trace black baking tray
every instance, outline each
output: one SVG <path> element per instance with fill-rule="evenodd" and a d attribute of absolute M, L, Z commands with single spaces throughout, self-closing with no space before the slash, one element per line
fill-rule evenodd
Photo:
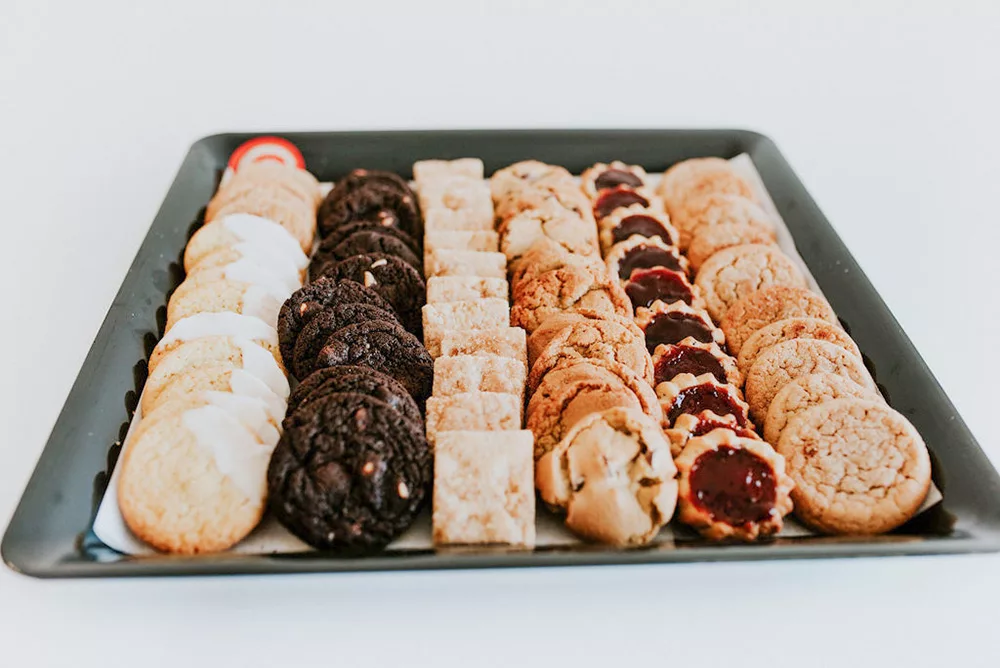
<path fill-rule="evenodd" d="M 355 167 L 379 168 L 409 176 L 414 160 L 481 156 L 489 172 L 528 157 L 558 164 L 578 173 L 595 162 L 620 159 L 658 173 L 678 161 L 692 157 L 750 155 L 810 271 L 867 358 L 866 362 L 891 405 L 913 422 L 932 452 L 933 478 L 945 500 L 892 534 L 876 537 L 788 537 L 757 545 L 719 545 L 695 538 L 631 550 L 589 545 L 561 546 L 522 552 L 486 548 L 390 552 L 363 558 L 341 558 L 316 552 L 288 555 L 242 555 L 129 557 L 102 545 L 90 529 L 145 379 L 147 357 L 164 329 L 166 298 L 184 276 L 180 262 L 187 239 L 198 222 L 232 151 L 255 134 L 222 134 L 207 137 L 192 145 L 100 329 L 4 536 L 1 555 L 12 569 L 38 577 L 131 576 L 556 566 L 966 553 L 1000 550 L 1000 478 L 919 354 L 772 141 L 761 134 L 740 130 L 635 130 L 331 132 L 282 134 L 300 148 L 309 170 L 322 180 L 332 181 Z"/>

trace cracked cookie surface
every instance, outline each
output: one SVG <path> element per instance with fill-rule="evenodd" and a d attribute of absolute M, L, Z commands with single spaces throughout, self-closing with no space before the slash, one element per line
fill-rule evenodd
<path fill-rule="evenodd" d="M 838 320 L 831 306 L 819 295 L 801 286 L 771 285 L 746 295 L 729 308 L 719 324 L 724 333 L 729 350 L 735 357 L 740 354 L 743 343 L 756 331 L 772 323 L 794 317 L 820 318 L 837 326 Z"/>
<path fill-rule="evenodd" d="M 773 444 L 778 442 L 785 427 L 796 415 L 814 406 L 837 399 L 852 397 L 876 401 L 880 401 L 881 397 L 874 391 L 866 388 L 843 376 L 831 372 L 804 375 L 788 383 L 778 391 L 770 405 L 763 423 L 763 433 L 766 440 Z"/>
<path fill-rule="evenodd" d="M 699 287 L 707 309 L 714 320 L 719 323 L 730 307 L 743 297 L 770 285 L 787 285 L 806 288 L 806 280 L 792 261 L 773 245 L 747 244 L 727 248 L 717 253 L 704 262 L 695 279 L 695 285 Z"/>

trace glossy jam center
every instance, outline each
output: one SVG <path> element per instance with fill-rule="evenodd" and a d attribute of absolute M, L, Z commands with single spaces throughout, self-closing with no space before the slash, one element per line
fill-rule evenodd
<path fill-rule="evenodd" d="M 690 479 L 692 501 L 710 514 L 716 520 L 735 526 L 766 520 L 770 515 L 776 496 L 776 487 L 772 469 L 765 461 L 744 449 L 721 446 L 715 450 L 706 452 L 697 458 L 691 468 Z"/>
<path fill-rule="evenodd" d="M 689 336 L 704 344 L 713 341 L 712 330 L 702 320 L 689 314 L 678 312 L 671 312 L 655 315 L 644 331 L 648 350 L 652 354 L 657 346 L 661 344 L 676 344 Z"/>
<path fill-rule="evenodd" d="M 594 183 L 597 190 L 603 190 L 613 188 L 622 185 L 633 187 L 637 187 L 642 185 L 642 180 L 637 176 L 629 171 L 617 169 L 609 169 L 596 178 Z"/>
<path fill-rule="evenodd" d="M 631 275 L 633 270 L 655 267 L 664 267 L 676 271 L 682 270 L 678 256 L 662 248 L 654 246 L 636 246 L 625 253 L 619 264 L 619 278 L 626 281 Z"/>
<path fill-rule="evenodd" d="M 718 428 L 723 428 L 731 430 L 738 436 L 742 438 L 747 438 L 760 439 L 757 435 L 749 429 L 744 427 L 736 427 L 727 421 L 703 417 L 699 417 L 699 420 L 696 426 L 690 430 L 690 436 L 695 437 L 702 436 Z"/>
<path fill-rule="evenodd" d="M 625 289 L 634 307 L 648 307 L 658 299 L 668 304 L 678 301 L 683 301 L 689 305 L 693 298 L 691 288 L 681 273 L 661 267 L 635 270 L 625 285 Z"/>
<path fill-rule="evenodd" d="M 710 373 L 718 380 L 723 383 L 727 382 L 724 370 L 718 359 L 710 352 L 694 346 L 674 346 L 667 354 L 657 359 L 654 371 L 656 384 L 667 381 L 682 373 L 690 373 L 696 376 L 706 373 Z"/>
<path fill-rule="evenodd" d="M 681 391 L 674 401 L 666 417 L 671 425 L 678 416 L 685 413 L 695 415 L 699 414 L 704 410 L 709 410 L 720 416 L 732 415 L 736 418 L 738 426 L 746 426 L 747 418 L 740 406 L 735 403 L 724 390 L 709 384 L 703 384 L 690 387 Z"/>
<path fill-rule="evenodd" d="M 648 238 L 659 236 L 668 246 L 676 242 L 655 218 L 641 214 L 635 214 L 623 218 L 619 224 L 612 232 L 613 243 L 618 243 L 627 239 L 633 235 L 637 235 Z"/>
<path fill-rule="evenodd" d="M 620 186 L 613 189 L 604 191 L 597 200 L 594 206 L 594 212 L 596 217 L 600 219 L 608 215 L 617 208 L 630 206 L 634 204 L 639 204 L 645 207 L 649 207 L 649 201 L 641 195 L 627 187 Z"/>

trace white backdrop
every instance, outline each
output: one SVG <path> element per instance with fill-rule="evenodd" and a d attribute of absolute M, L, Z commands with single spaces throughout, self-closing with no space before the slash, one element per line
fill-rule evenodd
<path fill-rule="evenodd" d="M 1000 7 L 995 3 L 830 3 L 729 3 L 679 8 L 664 2 L 610 2 L 564 9 L 538 3 L 447 6 L 427 0 L 395 7 L 381 3 L 160 2 L 153 9 L 99 2 L 57 4 L 7 1 L 0 5 L 0 272 L 4 307 L 0 463 L 0 526 L 5 525 L 116 290 L 188 146 L 201 135 L 230 130 L 528 127 L 747 127 L 772 135 L 920 350 L 995 463 L 1000 461 L 996 386 L 1000 324 L 997 268 L 1000 131 Z M 670 664 L 813 665 L 998 665 L 999 556 L 499 572 L 125 581 L 34 581 L 0 569 L 0 665 L 266 665 L 373 663 L 377 665 L 589 665 L 643 658 Z"/>

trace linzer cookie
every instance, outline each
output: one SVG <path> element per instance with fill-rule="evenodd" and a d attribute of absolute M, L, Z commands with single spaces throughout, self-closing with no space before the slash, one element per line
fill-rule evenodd
<path fill-rule="evenodd" d="M 742 386 L 742 376 L 737 366 L 735 359 L 728 355 L 714 342 L 704 343 L 688 338 L 677 344 L 659 344 L 652 355 L 652 360 L 654 380 L 653 385 L 672 380 L 678 375 L 689 374 L 696 376 L 710 374 L 720 382 L 730 384 L 738 388 Z"/>
<path fill-rule="evenodd" d="M 669 246 L 675 246 L 679 238 L 678 232 L 669 221 L 669 217 L 663 211 L 635 204 L 627 207 L 620 207 L 598 221 L 599 240 L 602 252 L 606 255 L 611 247 L 634 237 L 649 238 L 657 238 Z"/>
<path fill-rule="evenodd" d="M 671 427 L 664 429 L 664 434 L 669 441 L 672 455 L 676 458 L 691 439 L 699 436 L 703 436 L 716 429 L 724 429 L 732 431 L 735 435 L 741 438 L 757 439 L 761 438 L 751 428 L 738 426 L 735 415 L 719 416 L 709 410 L 705 410 L 697 414 L 683 413 L 677 416 Z"/>
<path fill-rule="evenodd" d="M 769 245 L 747 244 L 724 249 L 711 257 L 702 265 L 696 277 L 695 283 L 700 289 L 709 313 L 716 322 L 720 321 L 730 306 L 742 298 L 759 289 L 773 285 L 785 285 L 805 288 L 805 279 L 794 263 L 777 248 Z"/>
<path fill-rule="evenodd" d="M 625 185 L 620 185 L 608 189 L 602 190 L 593 201 L 593 215 L 595 219 L 599 220 L 611 214 L 616 210 L 633 206 L 639 206 L 645 208 L 662 209 L 662 203 L 652 192 L 643 186 L 633 187 Z"/>
<path fill-rule="evenodd" d="M 698 309 L 702 308 L 704 302 L 701 296 L 701 289 L 696 285 L 692 285 L 684 272 L 672 270 L 664 267 L 649 267 L 651 268 L 633 270 L 629 278 L 623 285 L 626 294 L 634 309 L 648 308 L 658 301 L 668 305 L 683 303 Z"/>
<path fill-rule="evenodd" d="M 732 385 L 721 383 L 710 374 L 705 374 L 696 377 L 690 374 L 682 374 L 674 377 L 671 381 L 661 383 L 656 386 L 656 393 L 663 412 L 664 426 L 670 428 L 681 414 L 699 415 L 704 411 L 709 411 L 720 417 L 732 416 L 737 426 L 752 428 L 749 418 L 749 409 L 747 403 L 742 400 L 738 389 Z"/>
<path fill-rule="evenodd" d="M 691 338 L 701 343 L 714 343 L 721 347 L 726 343 L 722 330 L 716 327 L 705 310 L 692 307 L 681 301 L 668 304 L 661 300 L 657 300 L 647 307 L 636 308 L 635 322 L 643 331 L 646 341 L 647 349 L 652 353 L 660 345 L 677 344 L 686 339 Z"/>
<path fill-rule="evenodd" d="M 607 251 L 605 260 L 611 273 L 623 281 L 627 281 L 635 270 L 660 267 L 687 274 L 688 264 L 686 259 L 682 257 L 675 247 L 668 245 L 657 237 L 649 238 L 634 236 L 613 246 Z"/>
<path fill-rule="evenodd" d="M 636 188 L 648 185 L 646 172 L 641 166 L 627 164 L 621 161 L 614 161 L 609 164 L 601 163 L 596 163 L 584 171 L 581 176 L 581 186 L 585 194 L 592 199 L 596 199 L 602 191 L 622 186 Z"/>

